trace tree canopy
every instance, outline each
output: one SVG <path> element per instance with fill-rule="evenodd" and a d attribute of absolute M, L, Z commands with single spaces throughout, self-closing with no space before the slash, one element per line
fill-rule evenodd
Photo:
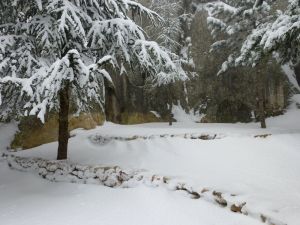
<path fill-rule="evenodd" d="M 207 6 L 209 16 L 207 20 L 213 36 L 217 38 L 219 34 L 219 40 L 212 45 L 213 50 L 218 49 L 225 46 L 230 49 L 230 53 L 227 59 L 224 63 L 220 72 L 224 72 L 228 67 L 235 66 L 254 66 L 264 58 L 273 56 L 282 64 L 291 62 L 295 64 L 299 62 L 300 20 L 300 0 L 289 0 L 286 7 L 282 10 L 274 10 L 276 1 L 262 0 L 254 0 L 250 1 L 246 0 L 239 1 L 235 0 L 226 0 L 210 3 Z"/>
<path fill-rule="evenodd" d="M 78 112 L 89 110 L 91 101 L 103 106 L 103 78 L 110 80 L 110 76 L 104 65 L 109 63 L 115 70 L 124 71 L 125 64 L 129 65 L 133 64 L 139 65 L 142 71 L 146 72 L 149 78 L 160 84 L 171 82 L 177 79 L 186 79 L 187 77 L 184 71 L 179 69 L 168 52 L 162 50 L 156 42 L 147 40 L 147 36 L 143 29 L 131 19 L 128 12 L 133 12 L 140 17 L 146 17 L 153 23 L 161 22 L 162 18 L 155 12 L 134 1 L 128 0 L 35 0 L 24 1 L 17 0 L 13 1 L 3 0 L 0 4 L 0 56 L 1 60 L 0 67 L 0 89 L 1 117 L 5 118 L 12 114 L 22 115 L 25 107 L 27 115 L 37 115 L 43 122 L 46 111 L 59 110 L 59 100 L 58 95 L 60 90 L 68 84 L 72 98 L 76 104 Z"/>

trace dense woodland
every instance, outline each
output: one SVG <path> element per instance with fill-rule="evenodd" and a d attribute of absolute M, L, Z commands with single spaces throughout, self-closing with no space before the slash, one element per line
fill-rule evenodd
<path fill-rule="evenodd" d="M 298 45 L 299 39 L 298 15 L 299 1 L 229 1 L 221 2 L 177 0 L 148 1 L 142 2 L 146 7 L 133 1 L 99 1 L 33 0 L 28 2 L 18 1 L 1 1 L 1 100 L 1 117 L 4 122 L 14 119 L 21 120 L 20 127 L 21 133 L 30 127 L 46 127 L 42 124 L 52 121 L 52 129 L 59 114 L 59 136 L 66 149 L 70 117 L 91 115 L 95 125 L 104 120 L 125 124 L 156 121 L 166 121 L 173 122 L 172 109 L 173 105 L 180 105 L 186 112 L 201 115 L 199 122 L 243 122 L 260 121 L 262 129 L 266 127 L 265 118 L 282 114 L 289 103 L 289 97 L 298 92 L 297 86 L 300 78 Z M 272 32 L 277 22 L 283 33 L 274 36 Z M 18 139 L 15 146 L 24 146 Z M 75 123 L 74 128 L 84 125 Z M 159 118 L 152 113 L 160 114 Z"/>
<path fill-rule="evenodd" d="M 251 66 L 243 66 L 228 69 L 224 75 L 217 75 L 231 49 L 224 48 L 219 51 L 211 51 L 211 45 L 217 40 L 212 36 L 207 20 L 208 13 L 204 5 L 205 1 L 200 2 L 186 1 L 155 1 L 153 2 L 142 2 L 147 6 L 156 11 L 165 19 L 165 23 L 152 26 L 145 20 L 135 19 L 149 34 L 149 38 L 168 48 L 181 57 L 185 71 L 189 74 L 189 79 L 157 88 L 148 83 L 145 75 L 141 74 L 139 68 L 133 68 L 129 72 L 131 76 L 120 76 L 119 72 L 113 72 L 112 76 L 114 83 L 114 87 L 107 82 L 106 87 L 106 100 L 105 113 L 108 120 L 122 124 L 143 122 L 155 120 L 149 112 L 153 110 L 159 112 L 164 120 L 169 120 L 169 113 L 171 106 L 180 104 L 185 110 L 206 115 L 201 122 L 248 122 L 258 120 L 259 102 L 258 95 L 263 96 L 263 105 L 266 116 L 274 116 L 282 114 L 288 103 L 289 96 L 297 91 L 290 82 L 285 73 L 295 73 L 295 79 L 299 80 L 299 70 L 297 65 L 281 67 L 274 59 L 270 58 L 264 61 L 261 66 L 263 76 L 257 75 L 257 70 Z M 285 7 L 285 1 L 277 1 L 272 7 L 280 9 Z M 264 90 L 258 90 L 258 82 Z M 237 43 L 242 40 L 235 40 Z"/>
<path fill-rule="evenodd" d="M 224 47 L 213 51 L 211 45 L 221 38 L 213 36 L 207 20 L 208 13 L 204 5 L 205 1 L 181 1 L 183 2 L 173 1 L 177 8 L 177 12 L 173 14 L 173 23 L 177 23 L 177 37 L 172 33 L 173 37 L 179 45 L 172 45 L 174 50 L 187 62 L 184 67 L 189 74 L 189 80 L 164 87 L 160 89 L 148 90 L 143 79 L 141 79 L 138 75 L 126 82 L 116 76 L 117 82 L 121 87 L 116 94 L 118 105 L 114 115 L 110 115 L 113 121 L 122 122 L 126 123 L 126 119 L 122 121 L 122 114 L 128 112 L 132 113 L 137 111 L 144 114 L 151 110 L 156 110 L 166 119 L 168 119 L 168 106 L 174 104 L 179 104 L 184 107 L 187 111 L 192 110 L 196 113 L 205 114 L 201 122 L 247 122 L 259 119 L 258 113 L 259 107 L 258 94 L 263 98 L 263 105 L 266 116 L 275 116 L 283 113 L 285 108 L 288 104 L 288 100 L 291 93 L 298 92 L 291 87 L 283 69 L 272 57 L 264 60 L 260 66 L 262 76 L 257 74 L 257 68 L 253 68 L 252 65 L 229 68 L 225 73 L 218 75 L 223 63 L 230 53 L 232 49 Z M 172 17 L 169 11 L 164 12 L 163 7 L 160 7 L 160 13 L 167 18 Z M 284 1 L 277 1 L 272 7 L 279 8 L 284 6 Z M 242 39 L 237 37 L 234 41 L 238 51 Z M 299 82 L 299 73 L 297 65 L 290 69 L 294 71 Z M 152 37 L 159 42 L 161 34 L 156 32 Z M 168 25 L 167 23 L 166 27 L 161 28 L 162 32 L 166 32 Z M 162 5 L 168 5 L 168 3 L 159 3 Z M 285 71 L 291 73 L 287 67 Z M 173 28 L 174 24 L 170 24 Z"/>

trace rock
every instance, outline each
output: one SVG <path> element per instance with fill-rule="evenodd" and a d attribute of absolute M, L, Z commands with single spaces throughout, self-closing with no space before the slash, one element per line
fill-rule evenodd
<path fill-rule="evenodd" d="M 177 190 L 185 191 L 186 192 L 191 195 L 191 198 L 194 199 L 198 199 L 202 196 L 197 192 L 193 191 L 191 187 L 186 187 L 186 185 L 182 183 L 180 183 L 174 188 Z"/>
<path fill-rule="evenodd" d="M 170 178 L 164 176 L 163 179 L 163 183 L 167 184 L 169 182 Z"/>
<path fill-rule="evenodd" d="M 208 192 L 210 190 L 206 188 L 203 188 L 201 192 L 202 193 Z"/>
<path fill-rule="evenodd" d="M 144 176 L 142 175 L 138 175 L 134 178 L 138 181 L 142 181 L 144 178 Z"/>
<path fill-rule="evenodd" d="M 127 181 L 131 179 L 133 177 L 123 171 L 119 171 L 119 175 L 117 177 L 119 182 L 122 183 L 125 181 Z"/>
<path fill-rule="evenodd" d="M 209 135 L 201 135 L 197 138 L 203 140 L 207 140 L 211 139 Z"/>
<path fill-rule="evenodd" d="M 108 187 L 112 187 L 110 188 L 115 187 L 120 185 L 120 184 L 116 177 L 110 177 L 102 183 L 104 184 L 104 185 Z"/>
<path fill-rule="evenodd" d="M 271 134 L 263 134 L 261 135 L 255 135 L 254 138 L 268 138 L 266 137 L 273 135 Z"/>
<path fill-rule="evenodd" d="M 221 198 L 222 197 L 222 193 L 221 192 L 213 191 L 212 195 L 213 193 L 213 195 Z"/>
<path fill-rule="evenodd" d="M 47 166 L 47 170 L 51 172 L 55 172 L 57 169 L 57 164 L 53 163 L 49 163 Z"/>
<path fill-rule="evenodd" d="M 192 197 L 190 198 L 194 199 L 198 199 L 202 196 L 197 192 L 194 191 L 190 192 L 190 193 Z"/>
<path fill-rule="evenodd" d="M 213 195 L 215 196 L 215 201 L 220 205 L 224 207 L 228 206 L 227 205 L 227 201 L 222 197 L 222 193 L 220 192 L 213 191 Z"/>
<path fill-rule="evenodd" d="M 241 205 L 232 204 L 230 210 L 233 212 L 238 213 L 242 213 L 242 209 L 244 205 L 246 205 L 245 201 L 244 203 L 240 204 Z"/>
<path fill-rule="evenodd" d="M 267 219 L 266 216 L 265 217 L 262 213 L 260 216 L 262 222 L 265 223 Z"/>

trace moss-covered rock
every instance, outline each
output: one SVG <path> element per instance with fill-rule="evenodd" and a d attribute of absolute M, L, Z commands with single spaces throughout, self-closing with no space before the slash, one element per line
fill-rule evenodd
<path fill-rule="evenodd" d="M 163 120 L 162 119 L 157 117 L 152 113 L 151 112 L 147 113 L 131 112 L 133 113 L 131 113 L 126 112 L 121 114 L 121 123 L 124 124 L 137 124 L 141 123 L 158 122 L 163 122 Z"/>
<path fill-rule="evenodd" d="M 15 135 L 14 139 L 11 144 L 11 149 L 16 149 L 20 148 L 23 149 L 27 149 L 31 148 L 47 143 L 52 142 L 57 140 L 58 132 L 58 114 L 50 114 L 47 118 L 45 123 L 43 124 L 40 120 L 33 116 L 25 117 L 20 121 L 19 126 L 19 131 Z M 104 120 L 103 114 L 99 113 L 93 113 L 91 114 L 81 114 L 78 116 L 70 115 L 69 120 L 69 130 L 73 130 L 78 128 L 91 129 L 95 128 L 97 125 L 101 125 Z"/>

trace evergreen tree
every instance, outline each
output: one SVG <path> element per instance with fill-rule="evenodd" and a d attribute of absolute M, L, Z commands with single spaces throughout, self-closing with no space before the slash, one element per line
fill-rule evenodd
<path fill-rule="evenodd" d="M 246 64 L 255 65 L 263 58 L 266 57 L 275 56 L 279 63 L 282 64 L 290 63 L 293 65 L 297 65 L 300 60 L 300 0 L 289 0 L 286 8 L 284 11 L 278 10 L 275 15 L 268 20 L 261 23 L 249 34 L 243 43 L 239 56 L 236 58 L 236 62 L 239 63 L 241 62 Z"/>
<path fill-rule="evenodd" d="M 181 21 L 183 16 L 179 14 L 182 10 L 182 2 L 174 0 L 152 0 L 150 8 L 154 10 L 160 14 L 166 20 L 161 24 L 159 32 L 152 26 L 150 26 L 149 33 L 152 34 L 153 39 L 157 41 L 165 50 L 171 54 L 178 67 L 178 68 L 182 68 L 182 63 L 186 62 L 179 56 L 180 50 L 182 46 L 180 42 L 181 36 L 183 35 L 183 31 L 181 28 L 182 23 Z M 170 82 L 167 86 L 165 90 L 167 96 L 168 116 L 169 125 L 172 125 L 173 117 L 172 111 L 173 105 L 173 98 L 172 94 L 173 90 L 173 86 Z"/>
<path fill-rule="evenodd" d="M 25 115 L 36 115 L 44 122 L 46 113 L 52 111 L 59 111 L 59 143 L 57 159 L 67 159 L 68 129 L 68 119 L 70 104 L 74 102 L 78 113 L 83 112 L 89 112 L 93 102 L 103 107 L 103 87 L 104 79 L 111 81 L 110 75 L 105 69 L 105 64 L 110 64 L 117 70 L 124 70 L 124 63 L 129 65 L 133 63 L 141 68 L 141 73 L 145 73 L 155 82 L 159 85 L 165 84 L 180 79 L 186 79 L 186 75 L 183 70 L 179 70 L 168 53 L 160 48 L 156 42 L 146 40 L 145 32 L 127 14 L 132 11 L 139 16 L 146 16 L 151 23 L 163 20 L 158 14 L 134 1 L 128 0 L 32 0 L 25 1 L 19 0 L 13 1 L 1 0 L 0 5 L 1 24 L 0 29 L 0 89 L 1 117 L 6 118 L 13 113 L 18 116 L 22 115 L 25 109 Z"/>
<path fill-rule="evenodd" d="M 209 14 L 207 21 L 212 35 L 217 41 L 212 46 L 212 51 L 220 51 L 225 49 L 229 53 L 218 74 L 224 73 L 226 71 L 231 67 L 244 66 L 257 66 L 256 80 L 257 86 L 257 91 L 258 113 L 262 128 L 266 128 L 264 106 L 264 74 L 261 73 L 261 65 L 257 65 L 258 63 L 254 65 L 247 61 L 241 60 L 240 55 L 243 44 L 251 33 L 255 29 L 261 24 L 271 20 L 273 17 L 270 5 L 271 1 L 267 0 L 226 0 L 222 1 L 219 1 L 207 4 L 206 8 Z M 264 58 L 260 58 L 262 62 Z"/>
<path fill-rule="evenodd" d="M 206 8 L 209 14 L 207 18 L 207 22 L 213 37 L 218 40 L 212 44 L 212 51 L 224 48 L 229 49 L 229 54 L 227 60 L 223 64 L 219 74 L 226 71 L 230 67 L 246 65 L 246 62 L 240 61 L 237 60 L 241 51 L 241 47 L 249 34 L 261 24 L 269 21 L 272 17 L 269 1 L 253 0 L 225 0 L 207 4 Z"/>
<path fill-rule="evenodd" d="M 217 50 L 222 46 L 229 46 L 230 50 L 230 54 L 227 59 L 223 64 L 220 73 L 226 71 L 229 67 L 244 66 L 251 66 L 257 68 L 258 86 L 261 90 L 263 85 L 259 81 L 263 75 L 260 68 L 261 62 L 265 61 L 273 57 L 282 65 L 288 64 L 297 69 L 300 61 L 300 0 L 288 0 L 285 9 L 275 11 L 272 7 L 276 1 L 262 0 L 243 1 L 227 0 L 225 1 L 208 4 L 208 10 L 210 14 L 208 18 L 208 23 L 214 35 L 221 32 L 226 38 L 215 42 L 212 47 Z M 258 104 L 263 105 L 263 103 Z"/>
<path fill-rule="evenodd" d="M 191 44 L 191 37 L 185 37 L 185 33 L 187 29 L 191 15 L 186 13 L 184 7 L 184 1 L 180 0 L 152 0 L 151 3 L 150 8 L 158 13 L 165 19 L 161 25 L 158 30 L 156 27 L 150 26 L 149 33 L 151 35 L 151 39 L 153 39 L 159 43 L 172 57 L 173 61 L 175 62 L 179 69 L 183 69 L 188 73 L 190 77 L 198 75 L 194 71 L 194 63 L 191 54 L 190 50 Z M 182 90 L 181 94 L 185 97 L 181 98 L 187 101 L 188 97 L 185 80 L 175 85 L 172 83 L 168 84 L 165 90 L 167 98 L 168 116 L 169 124 L 172 125 L 173 117 L 172 110 L 174 102 L 179 103 L 178 99 L 178 95 L 174 94 L 175 90 L 178 85 L 182 85 Z M 186 103 L 183 105 L 187 105 L 188 102 L 184 102 Z"/>

